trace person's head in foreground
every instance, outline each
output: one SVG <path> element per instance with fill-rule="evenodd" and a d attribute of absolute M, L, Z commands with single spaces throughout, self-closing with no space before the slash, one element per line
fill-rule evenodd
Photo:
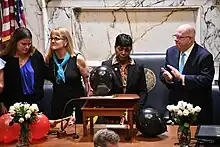
<path fill-rule="evenodd" d="M 120 139 L 119 135 L 114 132 L 114 131 L 106 129 L 104 129 L 97 131 L 96 134 L 95 134 L 93 139 L 94 143 L 94 147 L 119 147 L 119 143 Z"/>

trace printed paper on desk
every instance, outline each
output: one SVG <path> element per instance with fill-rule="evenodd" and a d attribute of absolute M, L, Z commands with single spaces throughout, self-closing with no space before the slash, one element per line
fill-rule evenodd
<path fill-rule="evenodd" d="M 108 124 L 104 126 L 106 127 L 104 128 L 109 128 L 122 129 L 126 129 L 127 128 L 126 125 L 114 124 Z"/>

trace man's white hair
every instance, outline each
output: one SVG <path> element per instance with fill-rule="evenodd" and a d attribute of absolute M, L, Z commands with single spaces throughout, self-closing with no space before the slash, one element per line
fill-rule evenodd
<path fill-rule="evenodd" d="M 109 147 L 106 145 L 111 144 L 115 144 L 119 143 L 120 139 L 119 135 L 114 132 L 114 131 L 106 129 L 102 129 L 98 131 L 97 130 L 96 134 L 95 134 L 93 139 L 94 143 L 94 147 Z"/>

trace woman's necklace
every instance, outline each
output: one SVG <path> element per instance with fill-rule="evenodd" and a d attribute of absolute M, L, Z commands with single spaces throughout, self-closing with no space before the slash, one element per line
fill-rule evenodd
<path fill-rule="evenodd" d="M 29 56 L 23 58 L 19 57 L 19 66 L 21 67 L 26 63 L 29 58 Z"/>

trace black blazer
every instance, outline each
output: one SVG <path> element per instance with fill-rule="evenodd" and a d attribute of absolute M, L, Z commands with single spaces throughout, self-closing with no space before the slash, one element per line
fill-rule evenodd
<path fill-rule="evenodd" d="M 4 87 L 3 92 L 1 95 L 1 101 L 3 101 L 7 107 L 14 104 L 15 102 L 19 102 L 23 101 L 24 96 L 22 86 L 21 80 L 21 76 L 19 64 L 19 59 L 12 56 L 4 56 L 6 57 L 2 57 L 6 62 L 4 70 Z M 36 101 L 34 102 L 38 102 L 43 98 L 44 94 L 43 87 L 44 83 L 45 69 L 45 65 L 43 57 L 41 53 L 37 50 L 35 50 L 34 54 L 30 57 L 33 69 L 34 69 L 34 86 L 36 94 L 35 99 L 36 97 Z"/>
<path fill-rule="evenodd" d="M 178 81 L 179 80 L 174 79 L 173 84 L 168 84 L 164 79 L 161 72 L 160 78 L 163 83 L 170 89 L 169 98 L 169 103 L 172 104 L 177 104 L 178 101 L 182 100 L 192 104 L 195 106 L 197 105 L 201 107 L 202 109 L 199 115 L 198 123 L 201 124 L 210 124 L 212 119 L 212 83 L 214 76 L 214 63 L 212 54 L 208 52 L 208 50 L 195 43 L 195 44 L 185 64 L 183 71 L 183 75 L 185 75 L 185 86 L 182 85 L 182 82 Z M 175 67 L 178 71 L 179 67 L 179 63 L 180 53 L 176 46 L 172 46 L 174 47 L 169 48 L 166 53 L 166 59 L 165 68 L 167 64 Z"/>
<path fill-rule="evenodd" d="M 135 65 L 128 65 L 128 74 L 127 81 L 126 94 L 138 94 L 140 97 L 140 105 L 142 109 L 147 99 L 148 93 L 147 88 L 145 75 L 143 65 L 140 65 L 135 62 Z M 122 94 L 123 92 L 121 76 L 119 64 L 116 64 L 112 65 L 112 60 L 110 60 L 102 62 L 102 65 L 105 65 L 109 67 L 114 71 L 116 76 L 114 77 L 113 82 L 112 89 L 109 94 Z"/>

